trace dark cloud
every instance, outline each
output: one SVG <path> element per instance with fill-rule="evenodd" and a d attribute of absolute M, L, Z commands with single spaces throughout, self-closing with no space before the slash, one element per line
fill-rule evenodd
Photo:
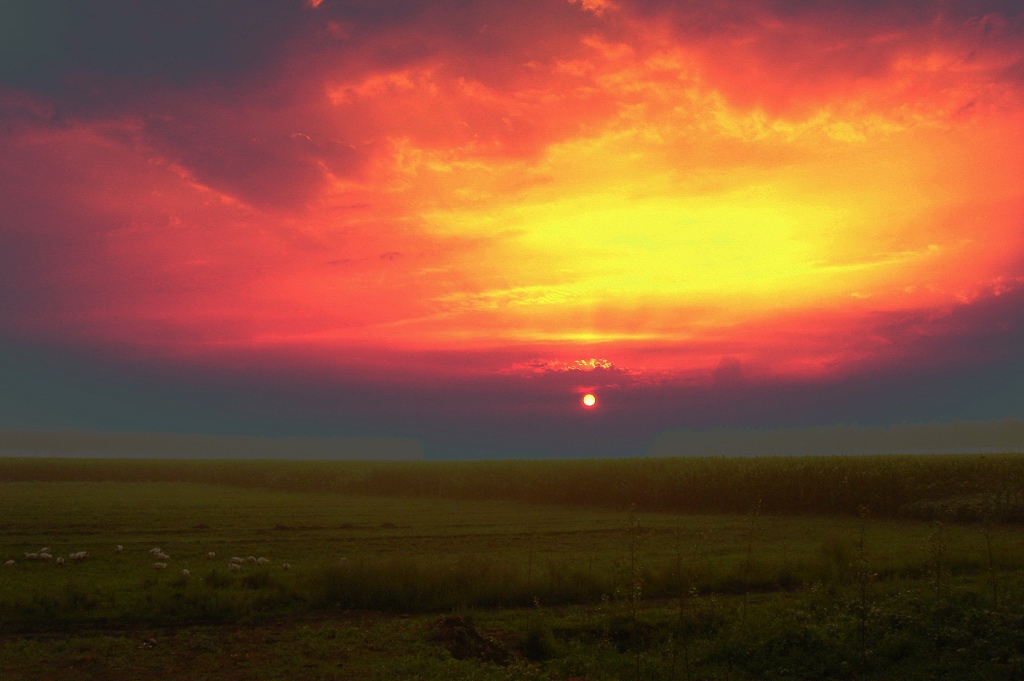
<path fill-rule="evenodd" d="M 138 2 L 118 0 L 15 2 L 3 4 L 0 26 L 21 37 L 7 47 L 0 72 L 0 92 L 7 91 L 0 113 L 7 128 L 30 123 L 63 126 L 79 121 L 128 120 L 142 124 L 141 137 L 163 156 L 191 170 L 197 179 L 256 206 L 299 206 L 321 186 L 324 166 L 344 177 L 358 165 L 355 151 L 333 135 L 327 139 L 310 129 L 304 138 L 291 137 L 296 121 L 272 120 L 282 115 L 280 104 L 265 101 L 282 93 L 273 86 L 282 79 L 282 68 L 300 36 L 313 30 L 311 13 L 302 3 L 259 0 L 252 2 Z"/>
<path fill-rule="evenodd" d="M 401 126 L 386 134 L 435 136 L 444 131 L 474 138 L 439 108 L 428 118 L 417 108 L 403 115 L 403 102 L 396 96 L 390 106 L 336 108 L 327 99 L 328 86 L 420 65 L 446 69 L 445 83 L 468 77 L 498 87 L 523 75 L 525 61 L 547 59 L 576 47 L 577 40 L 566 38 L 595 20 L 566 3 L 532 2 L 511 6 L 499 3 L 325 2 L 313 9 L 298 0 L 135 2 L 131 0 L 15 0 L 0 6 L 0 26 L 6 33 L 0 43 L 0 131 L 34 125 L 66 126 L 83 121 L 118 121 L 138 128 L 135 136 L 165 158 L 186 168 L 200 182 L 259 208 L 300 209 L 325 186 L 327 174 L 346 179 L 360 174 L 369 157 L 384 144 L 380 125 Z M 505 131 L 504 112 L 472 112 L 474 129 L 491 118 L 509 140 L 530 139 L 523 130 Z"/>
<path fill-rule="evenodd" d="M 350 350 L 352 367 L 327 368 L 297 354 L 233 349 L 230 361 L 213 355 L 198 363 L 116 360 L 107 352 L 52 348 L 46 353 L 38 349 L 0 367 L 28 399 L 8 413 L 26 419 L 22 424 L 0 421 L 0 426 L 64 427 L 280 435 L 394 435 L 418 438 L 432 457 L 557 456 L 632 456 L 644 453 L 661 431 L 683 428 L 700 430 L 718 427 L 795 427 L 843 424 L 884 425 L 1024 416 L 1024 366 L 1019 349 L 1012 361 L 1002 357 L 973 365 L 887 366 L 825 381 L 723 381 L 695 385 L 678 382 L 642 383 L 616 370 L 503 376 L 459 374 L 458 369 L 477 360 L 490 367 L 496 358 L 455 353 L 431 353 L 418 360 L 433 367 L 434 373 L 409 373 L 408 358 L 377 350 L 375 369 Z M 579 385 L 597 385 L 598 408 L 589 412 L 579 407 Z"/>
<path fill-rule="evenodd" d="M 215 103 L 193 102 L 185 105 L 170 105 L 165 109 L 154 107 L 145 115 L 144 140 L 163 156 L 189 169 L 199 181 L 254 206 L 276 208 L 295 208 L 303 206 L 322 190 L 326 181 L 326 172 L 342 179 L 360 172 L 366 155 L 329 128 L 327 123 L 312 112 L 268 110 L 258 104 L 250 107 Z"/>
<path fill-rule="evenodd" d="M 380 68 L 399 68 L 443 51 L 448 58 L 462 54 L 490 57 L 519 64 L 519 57 L 537 58 L 565 46 L 563 31 L 594 23 L 592 18 L 566 4 L 534 0 L 511 7 L 507 3 L 447 1 L 428 4 L 411 0 L 394 2 L 328 1 L 313 9 L 299 0 L 181 0 L 174 2 L 139 2 L 132 0 L 9 0 L 0 7 L 0 88 L 20 88 L 48 94 L 74 110 L 76 97 L 96 105 L 141 89 L 242 87 L 267 86 L 282 75 L 280 68 L 294 60 L 313 73 Z M 478 63 L 472 56 L 465 63 Z"/>
<path fill-rule="evenodd" d="M 0 142 L 0 202 L 5 207 L 0 214 L 0 307 L 0 329 L 9 331 L 13 325 L 25 324 L 42 317 L 59 317 L 69 311 L 66 307 L 68 296 L 67 277 L 78 272 L 92 260 L 103 235 L 110 225 L 96 213 L 82 214 L 80 205 L 75 199 L 100 190 L 101 180 L 92 173 L 88 164 L 64 164 L 62 157 L 43 153 L 29 145 L 5 145 Z M 118 154 L 103 160 L 122 161 Z"/>
<path fill-rule="evenodd" d="M 1015 0 L 843 0 L 825 3 L 814 0 L 751 0 L 747 2 L 736 2 L 729 0 L 704 0 L 700 2 L 680 3 L 669 0 L 623 0 L 618 4 L 630 11 L 657 13 L 674 17 L 683 25 L 690 24 L 695 31 L 706 33 L 739 28 L 762 22 L 756 17 L 771 17 L 790 20 L 812 18 L 837 25 L 847 23 L 849 31 L 856 31 L 867 25 L 878 27 L 885 25 L 895 28 L 929 23 L 948 18 L 959 20 L 974 17 L 978 18 L 994 14 L 1013 20 L 1024 15 L 1024 8 Z M 852 19 L 856 21 L 856 25 L 848 25 Z"/>
<path fill-rule="evenodd" d="M 1018 84 L 1024 84 L 1024 58 L 1003 70 L 1002 74 L 1005 79 Z"/>
<path fill-rule="evenodd" d="M 1024 50 L 1024 10 L 1019 3 L 998 0 L 933 2 L 925 0 L 852 0 L 825 3 L 808 0 L 755 0 L 751 2 L 708 1 L 695 3 L 677 3 L 664 0 L 623 0 L 623 10 L 646 21 L 657 20 L 672 26 L 680 44 L 695 49 L 700 70 L 736 105 L 762 108 L 773 114 L 805 113 L 829 103 L 835 104 L 834 95 L 853 100 L 871 93 L 870 82 L 882 83 L 885 76 L 915 60 L 924 60 L 938 48 L 946 51 L 945 58 L 970 60 L 982 53 L 1020 55 Z M 992 60 L 991 71 L 1000 71 L 1003 57 Z M 899 99 L 895 105 L 907 105 L 906 99 Z"/>
<path fill-rule="evenodd" d="M 873 316 L 861 332 L 883 338 L 891 349 L 879 358 L 887 364 L 895 361 L 904 368 L 926 371 L 947 366 L 996 366 L 1000 364 L 1024 362 L 1024 295 L 1024 285 L 1014 282 L 988 288 L 972 301 L 938 310 L 880 313 Z"/>
<path fill-rule="evenodd" d="M 13 0 L 3 3 L 0 24 L 10 39 L 3 42 L 5 59 L 0 85 L 25 87 L 56 95 L 65 94 L 87 84 L 159 82 L 183 86 L 210 81 L 223 82 L 262 70 L 279 59 L 285 43 L 311 21 L 302 3 L 276 0 L 181 0 L 177 2 L 136 2 L 132 0 Z"/>
<path fill-rule="evenodd" d="M 742 362 L 735 358 L 727 357 L 722 359 L 717 367 L 712 373 L 713 382 L 717 385 L 739 385 L 745 383 L 746 378 L 744 371 Z"/>

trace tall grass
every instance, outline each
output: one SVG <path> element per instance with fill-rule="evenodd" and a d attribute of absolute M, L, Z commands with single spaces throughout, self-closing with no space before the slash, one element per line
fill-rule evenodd
<path fill-rule="evenodd" d="M 463 499 L 495 499 L 611 508 L 692 513 L 748 513 L 751 499 L 760 499 L 763 514 L 857 515 L 864 506 L 876 518 L 908 517 L 926 520 L 1024 522 L 1024 454 L 986 455 L 918 455 L 797 457 L 438 462 L 376 462 L 0 458 L 0 481 L 46 481 L 191 482 L 290 491 Z"/>
<path fill-rule="evenodd" d="M 182 578 L 148 578 L 115 588 L 77 580 L 54 581 L 43 588 L 30 588 L 18 593 L 7 593 L 0 601 L 0 634 L 23 630 L 58 630 L 93 624 L 107 626 L 115 625 L 219 623 L 259 618 L 268 614 L 280 615 L 308 608 L 308 599 L 294 584 L 271 578 L 249 575 L 239 578 L 211 570 L 190 580 Z"/>
<path fill-rule="evenodd" d="M 427 612 L 466 608 L 517 607 L 530 606 L 536 601 L 551 605 L 598 600 L 602 591 L 612 588 L 609 580 L 589 578 L 584 571 L 563 563 L 547 566 L 545 579 L 534 581 L 520 566 L 498 563 L 486 557 L 459 557 L 450 561 L 421 558 L 393 557 L 354 560 L 343 566 L 322 568 L 312 573 L 306 583 L 310 602 L 315 606 L 379 610 L 393 612 Z"/>

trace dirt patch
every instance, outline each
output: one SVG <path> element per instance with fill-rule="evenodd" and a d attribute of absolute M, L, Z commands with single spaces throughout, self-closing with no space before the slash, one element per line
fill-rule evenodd
<path fill-rule="evenodd" d="M 469 622 L 457 615 L 443 617 L 432 625 L 431 640 L 449 650 L 453 657 L 460 660 L 475 659 L 505 666 L 513 660 L 514 654 L 493 638 L 482 634 Z"/>

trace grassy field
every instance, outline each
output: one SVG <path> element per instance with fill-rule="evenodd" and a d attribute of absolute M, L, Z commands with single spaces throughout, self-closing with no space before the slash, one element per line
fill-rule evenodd
<path fill-rule="evenodd" d="M 336 479 L 361 480 L 344 491 L 296 491 L 303 467 L 272 462 L 212 464 L 204 478 L 200 462 L 155 462 L 148 481 L 138 481 L 142 467 L 118 470 L 109 462 L 95 462 L 84 482 L 53 475 L 38 481 L 8 460 L 0 487 L 0 564 L 0 605 L 0 679 L 41 679 L 71 668 L 75 678 L 142 678 L 167 669 L 172 678 L 539 678 L 620 679 L 1014 678 L 1024 673 L 1024 531 L 996 516 L 998 494 L 1012 501 L 1011 474 L 987 491 L 975 479 L 946 484 L 938 495 L 932 485 L 903 504 L 947 514 L 941 523 L 892 514 L 782 514 L 752 505 L 745 513 L 700 514 L 618 508 L 616 504 L 544 503 L 507 495 L 490 500 L 454 493 L 428 495 L 417 489 L 367 490 L 371 465 L 316 463 Z M 265 557 L 268 563 L 229 570 L 230 557 Z M 153 570 L 155 546 L 170 555 L 165 570 Z M 55 558 L 86 550 L 88 558 L 58 566 Z M 452 466 L 452 478 L 475 476 L 481 468 Z M 27 560 L 24 555 L 50 547 L 53 560 Z M 972 503 L 978 510 L 973 522 L 954 522 Z M 392 486 L 404 471 L 387 466 Z M 973 470 L 988 471 L 984 458 Z M 889 486 L 911 488 L 905 479 Z"/>
<path fill-rule="evenodd" d="M 1024 522 L 1024 454 L 996 455 L 923 455 L 726 458 L 646 458 L 591 460 L 415 462 L 242 461 L 39 458 L 0 458 L 0 481 L 190 482 L 269 490 L 336 493 L 355 495 L 513 501 L 685 513 L 748 513 L 758 506 L 765 514 L 857 516 L 865 506 L 874 517 L 977 521 L 987 516 L 1006 522 Z"/>

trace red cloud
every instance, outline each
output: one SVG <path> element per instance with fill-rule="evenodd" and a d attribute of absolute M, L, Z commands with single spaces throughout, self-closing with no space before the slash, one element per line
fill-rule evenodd
<path fill-rule="evenodd" d="M 79 28 L 55 21 L 46 35 L 68 38 L 66 53 L 35 53 L 22 71 L 2 74 L 0 277 L 4 333 L 196 361 L 246 350 L 286 365 L 285 356 L 374 376 L 392 366 L 407 381 L 445 372 L 487 377 L 537 357 L 552 357 L 546 368 L 569 367 L 580 357 L 599 357 L 624 385 L 659 385 L 816 380 L 918 359 L 935 363 L 977 360 L 967 329 L 987 328 L 985 285 L 1019 277 L 1021 133 L 1021 18 L 1011 4 L 893 3 L 715 2 L 538 2 L 527 3 L 265 4 L 267 22 L 251 6 L 184 3 L 179 10 L 136 8 L 120 2 L 91 3 Z M 437 353 L 470 359 L 435 363 Z"/>

